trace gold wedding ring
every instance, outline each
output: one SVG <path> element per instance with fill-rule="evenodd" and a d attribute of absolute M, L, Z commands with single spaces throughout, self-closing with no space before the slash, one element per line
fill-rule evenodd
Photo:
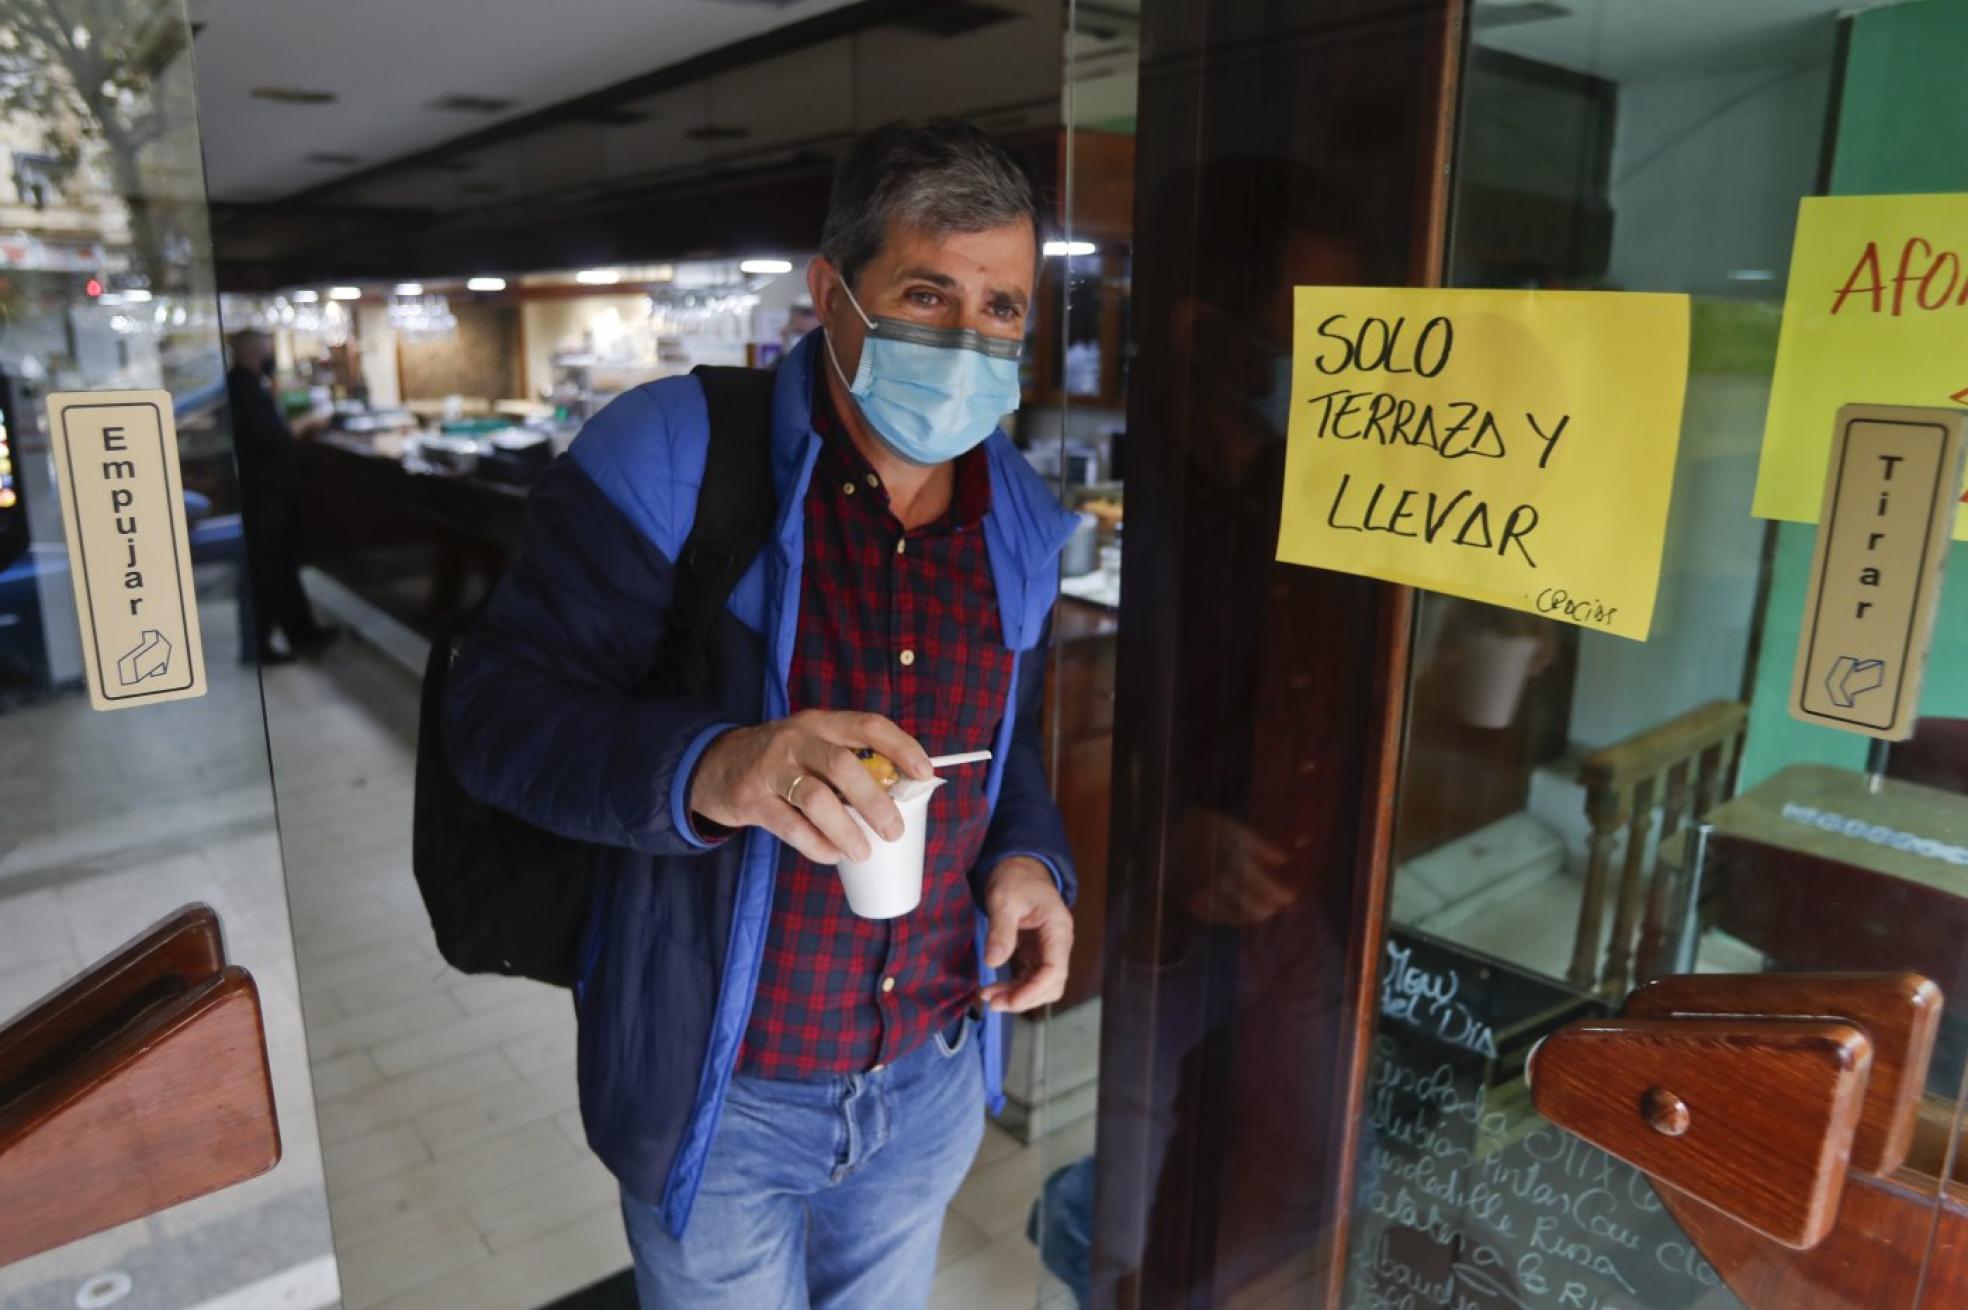
<path fill-rule="evenodd" d="M 806 779 L 806 775 L 802 774 L 795 777 L 788 786 L 784 794 L 784 798 L 789 805 L 797 808 L 795 797 L 796 790 Z"/>

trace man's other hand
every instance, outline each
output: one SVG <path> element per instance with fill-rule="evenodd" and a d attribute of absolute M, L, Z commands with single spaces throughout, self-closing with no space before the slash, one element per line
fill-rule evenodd
<path fill-rule="evenodd" d="M 983 988 L 979 998 L 993 1010 L 1020 1014 L 1057 1001 L 1064 992 L 1074 932 L 1071 916 L 1049 870 L 1040 860 L 1016 855 L 995 866 L 987 881 L 984 907 L 990 922 L 985 961 L 994 970 L 1013 965 L 1008 979 Z"/>

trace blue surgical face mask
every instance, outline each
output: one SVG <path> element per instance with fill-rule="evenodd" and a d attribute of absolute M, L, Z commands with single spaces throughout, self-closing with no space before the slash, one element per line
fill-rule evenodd
<path fill-rule="evenodd" d="M 901 458 L 928 467 L 950 461 L 980 444 L 1019 403 L 1022 341 L 988 336 L 970 329 L 934 327 L 890 318 L 869 319 L 843 280 L 842 289 L 867 328 L 857 371 L 851 381 L 842 370 L 829 335 L 825 343 L 834 368 L 877 435 Z"/>

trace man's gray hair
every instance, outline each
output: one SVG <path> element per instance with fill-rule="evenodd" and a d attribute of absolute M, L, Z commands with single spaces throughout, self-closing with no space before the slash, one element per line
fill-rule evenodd
<path fill-rule="evenodd" d="M 988 231 L 1030 221 L 1036 244 L 1042 232 L 1035 187 L 1006 151 L 984 131 L 961 120 L 948 117 L 897 121 L 869 131 L 855 141 L 837 165 L 820 250 L 850 285 L 879 253 L 894 223 L 917 227 L 935 236 Z"/>

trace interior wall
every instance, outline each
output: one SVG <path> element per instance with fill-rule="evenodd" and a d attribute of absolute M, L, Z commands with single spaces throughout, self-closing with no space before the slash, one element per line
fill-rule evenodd
<path fill-rule="evenodd" d="M 552 360 L 555 355 L 581 348 L 584 334 L 594 317 L 612 308 L 628 324 L 644 324 L 648 317 L 647 296 L 637 293 L 526 301 L 521 308 L 525 357 L 525 395 L 533 399 L 549 392 L 554 382 Z"/>
<path fill-rule="evenodd" d="M 1675 288 L 1701 296 L 1739 297 L 1780 291 L 1795 223 L 1795 197 L 1816 190 L 1834 54 L 1836 21 L 1827 14 L 1816 45 L 1772 66 L 1652 78 L 1622 83 L 1609 189 L 1616 219 L 1610 277 L 1619 289 Z M 1757 272 L 1772 275 L 1761 282 L 1730 275 Z"/>
<path fill-rule="evenodd" d="M 1827 17 L 1815 43 L 1787 48 L 1781 63 L 1711 72 L 1673 72 L 1620 83 L 1609 185 L 1614 224 L 1608 283 L 1622 290 L 1689 290 L 1695 295 L 1690 368 L 1678 463 L 1653 633 L 1646 647 L 1600 633 L 1582 633 L 1571 723 L 1572 742 L 1583 750 L 1603 747 L 1709 701 L 1740 697 L 1753 626 L 1765 525 L 1749 515 L 1796 211 L 1795 197 L 1815 191 L 1835 52 L 1835 22 Z"/>
<path fill-rule="evenodd" d="M 440 400 L 451 395 L 496 400 L 519 396 L 522 380 L 518 364 L 520 321 L 518 308 L 508 305 L 488 305 L 454 299 L 450 307 L 458 323 L 454 333 L 430 339 L 401 337 L 398 352 L 403 400 Z"/>
<path fill-rule="evenodd" d="M 362 379 L 371 406 L 378 409 L 394 408 L 402 403 L 403 396 L 398 364 L 396 333 L 390 324 L 386 305 L 364 301 L 356 309 L 356 339 L 359 344 Z"/>

